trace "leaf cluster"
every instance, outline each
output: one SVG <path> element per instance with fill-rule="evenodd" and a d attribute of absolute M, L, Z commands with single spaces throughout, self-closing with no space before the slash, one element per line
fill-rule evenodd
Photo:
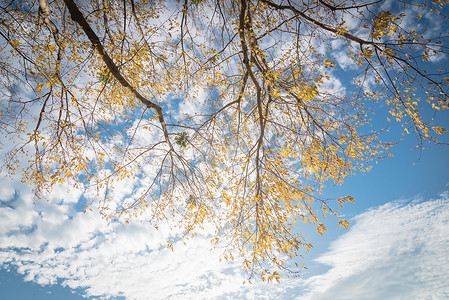
<path fill-rule="evenodd" d="M 397 124 L 405 134 L 415 134 L 419 149 L 427 142 L 443 143 L 446 129 L 439 118 L 449 107 L 449 72 L 433 64 L 449 55 L 447 36 L 432 29 L 445 24 L 446 0 L 415 3 L 399 1 L 372 1 L 360 3 L 353 1 L 306 1 L 242 0 L 174 2 L 135 0 L 122 2 L 104 1 L 43 0 L 33 7 L 22 1 L 5 3 L 0 12 L 1 41 L 0 82 L 3 99 L 0 110 L 2 132 L 16 140 L 6 159 L 10 172 L 17 171 L 24 156 L 29 163 L 22 169 L 24 181 L 34 185 L 36 197 L 44 198 L 59 184 L 70 184 L 88 192 L 106 220 L 129 222 L 133 218 L 172 223 L 184 230 L 186 239 L 192 237 L 208 223 L 216 229 L 212 242 L 223 251 L 223 259 L 240 258 L 251 279 L 256 274 L 263 280 L 279 280 L 282 274 L 299 274 L 304 267 L 295 260 L 313 247 L 300 232 L 309 225 L 319 234 L 325 234 L 329 222 L 347 228 L 348 224 L 336 208 L 355 200 L 348 196 L 327 200 L 323 195 L 325 186 L 342 183 L 349 176 L 370 170 L 374 162 L 388 155 L 393 143 L 385 139 L 383 128 L 373 128 L 373 114 L 377 113 Z M 116 189 L 122 181 L 133 183 L 133 191 L 125 197 Z"/>

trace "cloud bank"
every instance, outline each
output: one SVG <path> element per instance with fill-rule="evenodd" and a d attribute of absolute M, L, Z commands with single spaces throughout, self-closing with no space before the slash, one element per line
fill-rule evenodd
<path fill-rule="evenodd" d="M 114 298 L 120 296 L 130 299 L 214 299 L 230 296 L 239 298 L 258 299 L 268 299 L 284 294 L 285 290 L 281 285 L 243 284 L 247 277 L 242 271 L 238 262 L 219 262 L 221 251 L 211 249 L 210 238 L 207 234 L 186 242 L 179 240 L 175 242 L 173 252 L 166 247 L 168 240 L 175 240 L 178 233 L 167 225 L 159 226 L 158 230 L 147 223 L 141 222 L 130 224 L 108 223 L 102 221 L 98 212 L 92 211 L 85 213 L 75 210 L 76 204 L 81 196 L 80 191 L 70 190 L 63 192 L 63 186 L 48 202 L 42 201 L 34 204 L 31 189 L 3 176 L 0 181 L 0 266 L 7 269 L 13 269 L 25 276 L 25 280 L 32 281 L 43 285 L 60 283 L 74 289 L 84 289 L 86 297 Z"/>
<path fill-rule="evenodd" d="M 329 266 L 329 270 L 319 275 L 281 280 L 281 284 L 257 282 L 251 285 L 242 283 L 248 278 L 242 271 L 240 263 L 219 262 L 220 250 L 211 250 L 208 233 L 186 242 L 180 241 L 174 243 L 174 253 L 166 247 L 167 240 L 175 240 L 179 232 L 174 231 L 167 225 L 163 225 L 157 230 L 144 221 L 128 225 L 104 222 L 96 211 L 80 212 L 76 205 L 82 198 L 82 191 L 69 189 L 61 184 L 48 202 L 42 201 L 34 204 L 31 188 L 3 175 L 0 179 L 0 266 L 24 274 L 26 279 L 43 285 L 60 284 L 76 289 L 83 289 L 87 298 L 115 298 L 121 295 L 127 299 L 294 299 L 318 300 L 323 299 L 442 299 L 449 298 L 449 232 L 449 193 L 444 193 L 438 200 L 395 201 L 356 216 L 352 221 L 350 230 L 335 240 L 327 251 L 318 257 L 318 262 Z"/>
<path fill-rule="evenodd" d="M 345 234 L 332 243 L 328 252 L 320 256 L 317 261 L 331 267 L 326 273 L 308 278 L 305 283 L 308 293 L 299 299 L 328 299 L 449 299 L 449 194 L 444 192 L 438 200 L 424 201 L 416 199 L 408 203 L 403 201 L 396 201 L 366 212 L 354 218 L 355 225 Z"/>

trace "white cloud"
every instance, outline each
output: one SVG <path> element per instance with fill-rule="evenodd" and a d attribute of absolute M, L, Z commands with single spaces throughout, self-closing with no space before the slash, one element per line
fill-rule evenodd
<path fill-rule="evenodd" d="M 207 232 L 185 244 L 181 241 L 176 241 L 174 253 L 166 248 L 166 240 L 175 240 L 180 232 L 163 223 L 157 231 L 147 221 L 127 225 L 103 222 L 97 211 L 80 212 L 75 209 L 77 203 L 83 199 L 82 190 L 69 189 L 65 184 L 57 187 L 48 201 L 42 200 L 33 205 L 33 195 L 30 187 L 20 182 L 19 175 L 10 178 L 0 174 L 0 265 L 4 268 L 15 268 L 29 280 L 43 285 L 61 283 L 75 289 L 84 289 L 87 297 L 110 297 L 123 296 L 127 299 L 225 299 L 291 299 L 306 292 L 300 299 L 431 299 L 449 298 L 449 274 L 449 258 L 447 254 L 449 239 L 447 232 L 449 216 L 449 195 L 443 195 L 439 200 L 423 202 L 415 201 L 410 203 L 394 202 L 366 212 L 354 218 L 352 229 L 335 241 L 328 252 L 319 257 L 318 261 L 331 267 L 326 273 L 308 278 L 295 278 L 284 280 L 279 284 L 242 284 L 247 275 L 242 272 L 240 263 L 219 262 L 220 251 L 211 250 Z"/>
<path fill-rule="evenodd" d="M 34 205 L 31 189 L 25 185 L 16 183 L 15 196 L 9 191 L 0 192 L 10 200 L 0 205 L 0 266 L 7 268 L 15 267 L 19 273 L 24 274 L 26 279 L 43 285 L 61 283 L 70 287 L 85 289 L 86 297 L 99 297 L 112 298 L 123 295 L 127 299 L 213 299 L 230 295 L 234 297 L 252 299 L 270 299 L 285 292 L 283 286 L 276 284 L 264 285 L 260 283 L 243 285 L 247 277 L 242 271 L 240 263 L 219 262 L 220 251 L 212 250 L 207 233 L 185 243 L 176 239 L 180 232 L 163 223 L 157 231 L 149 223 L 139 222 L 127 225 L 103 222 L 97 211 L 80 212 L 75 210 L 76 201 L 66 198 L 75 197 L 78 201 L 79 193 L 61 193 L 47 201 L 41 201 Z M 170 251 L 166 246 L 168 240 L 174 240 L 174 252 Z"/>
<path fill-rule="evenodd" d="M 449 246 L 449 237 L 447 230 L 449 223 L 449 194 L 443 194 L 439 200 L 422 202 L 416 200 L 408 204 L 401 202 L 393 202 L 361 214 L 354 219 L 355 224 L 350 231 L 331 244 L 330 250 L 318 258 L 318 262 L 325 264 L 331 267 L 326 273 L 312 277 L 306 280 L 309 292 L 302 299 L 445 299 L 449 297 L 449 257 L 447 253 Z"/>

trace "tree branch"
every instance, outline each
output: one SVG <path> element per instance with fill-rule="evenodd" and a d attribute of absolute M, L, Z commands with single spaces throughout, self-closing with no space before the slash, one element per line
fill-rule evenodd
<path fill-rule="evenodd" d="M 293 12 L 295 14 L 305 19 L 315 25 L 325 30 L 344 37 L 348 39 L 356 42 L 360 44 L 368 44 L 372 45 L 376 44 L 376 43 L 362 39 L 347 32 L 342 32 L 325 24 L 318 21 L 314 19 L 290 5 L 280 5 L 268 0 L 259 0 L 262 2 L 276 9 L 281 10 L 289 10 Z"/>
<path fill-rule="evenodd" d="M 49 5 L 48 0 L 39 0 L 39 15 L 47 26 L 49 27 L 53 35 L 56 45 L 57 43 L 58 49 L 56 65 L 56 71 L 59 78 L 59 68 L 62 58 L 62 48 L 63 48 L 59 38 L 59 31 L 55 24 L 49 19 L 50 14 L 51 16 L 51 11 Z"/>
<path fill-rule="evenodd" d="M 154 109 L 156 112 L 164 134 L 165 139 L 171 149 L 174 149 L 170 141 L 161 106 L 147 99 L 141 94 L 126 80 L 113 60 L 105 50 L 99 38 L 90 26 L 73 0 L 64 0 L 65 3 L 70 13 L 72 20 L 79 24 L 86 35 L 105 63 L 111 73 L 123 87 L 127 88 L 134 96 L 150 109 Z"/>
<path fill-rule="evenodd" d="M 361 4 L 359 5 L 350 6 L 340 7 L 334 6 L 322 0 L 318 0 L 320 3 L 328 8 L 333 11 L 344 10 L 352 9 L 356 9 L 365 7 L 379 3 L 385 1 L 383 0 L 378 0 L 373 2 Z"/>

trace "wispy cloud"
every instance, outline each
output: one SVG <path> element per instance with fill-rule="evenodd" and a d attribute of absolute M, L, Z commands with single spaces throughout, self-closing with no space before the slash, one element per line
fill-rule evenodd
<path fill-rule="evenodd" d="M 325 264 L 331 267 L 326 273 L 312 277 L 306 280 L 308 294 L 300 298 L 317 300 L 321 299 L 444 299 L 449 298 L 449 256 L 447 252 L 449 248 L 449 236 L 448 232 L 449 218 L 449 197 L 447 193 L 442 195 L 440 199 L 431 201 L 422 201 L 416 200 L 406 204 L 402 202 L 393 202 L 361 214 L 354 219 L 355 224 L 350 231 L 331 244 L 329 251 L 318 258 L 318 262 Z"/>
<path fill-rule="evenodd" d="M 3 196 L 0 202 L 0 266 L 7 268 L 15 267 L 28 280 L 43 284 L 54 284 L 58 281 L 72 288 L 84 288 L 87 297 L 109 297 L 124 296 L 128 299 L 208 299 L 233 295 L 233 297 L 262 299 L 282 295 L 285 291 L 282 285 L 242 284 L 248 278 L 242 271 L 239 263 L 219 262 L 220 250 L 212 250 L 207 234 L 185 243 L 181 239 L 174 243 L 175 248 L 173 252 L 166 247 L 168 240 L 174 240 L 179 232 L 163 225 L 157 230 L 147 223 L 123 224 L 102 222 L 98 212 L 92 211 L 84 213 L 75 210 L 75 204 L 81 195 L 75 191 L 61 194 L 48 202 L 44 201 L 34 204 L 31 190 L 24 185 L 18 184 L 4 178 L 0 194 Z M 8 188 L 12 185 L 16 188 L 14 193 Z"/>
<path fill-rule="evenodd" d="M 418 200 L 393 202 L 366 212 L 354 218 L 350 230 L 332 243 L 330 249 L 316 260 L 330 267 L 326 273 L 307 278 L 295 278 L 284 280 L 279 284 L 242 284 L 248 277 L 242 272 L 240 262 L 219 262 L 220 250 L 211 250 L 208 232 L 190 241 L 177 240 L 174 253 L 165 247 L 168 240 L 175 241 L 180 232 L 164 223 L 157 230 L 145 221 L 127 225 L 101 221 L 101 217 L 97 211 L 80 212 L 76 205 L 84 198 L 81 190 L 70 189 L 64 185 L 58 186 L 47 202 L 43 200 L 33 204 L 33 195 L 31 189 L 16 178 L 10 178 L 0 173 L 0 266 L 4 268 L 14 268 L 27 279 L 43 285 L 61 283 L 75 289 L 85 289 L 85 296 L 112 298 L 120 295 L 130 299 L 290 299 L 294 298 L 315 300 L 322 299 L 438 299 L 449 298 L 449 257 L 447 253 L 449 246 L 449 194 L 443 194 L 440 199 L 429 201 Z"/>

